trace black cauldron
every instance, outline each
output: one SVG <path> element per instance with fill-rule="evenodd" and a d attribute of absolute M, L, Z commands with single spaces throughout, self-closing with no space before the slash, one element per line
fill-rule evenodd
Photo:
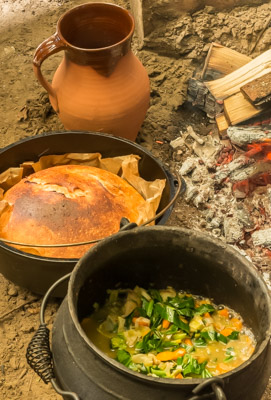
<path fill-rule="evenodd" d="M 153 400 L 198 400 L 202 399 L 259 400 L 263 394 L 271 372 L 270 345 L 271 323 L 271 305 L 268 290 L 262 278 L 253 265 L 233 248 L 208 235 L 179 228 L 154 226 L 123 231 L 105 239 L 89 250 L 77 264 L 72 273 L 69 282 L 68 293 L 63 301 L 57 314 L 52 333 L 52 349 L 54 370 L 51 375 L 52 380 L 63 390 L 63 398 L 70 399 L 68 392 L 76 393 L 72 398 L 83 400 L 110 400 L 115 399 L 136 400 L 140 399 Z M 257 342 L 255 352 L 251 358 L 233 371 L 223 374 L 220 378 L 176 380 L 149 377 L 132 371 L 107 356 L 90 341 L 81 327 L 80 322 L 83 318 L 91 313 L 95 302 L 103 303 L 106 296 L 106 289 L 117 287 L 132 288 L 136 285 L 148 288 L 150 284 L 159 289 L 170 285 L 179 290 L 187 290 L 192 293 L 212 298 L 216 304 L 225 304 L 240 313 L 246 323 L 254 332 Z"/>
<path fill-rule="evenodd" d="M 129 140 L 102 133 L 88 132 L 54 132 L 24 139 L 0 150 L 0 173 L 11 167 L 16 167 L 25 161 L 37 161 L 41 156 L 53 154 L 63 154 L 69 152 L 79 152 L 84 153 L 97 152 L 101 153 L 103 157 L 111 157 L 130 154 L 135 154 L 140 156 L 139 169 L 140 176 L 147 180 L 166 179 L 166 184 L 157 213 L 164 209 L 170 202 L 175 193 L 175 181 L 173 177 L 156 158 L 142 147 Z M 62 276 L 72 271 L 78 259 L 65 259 L 41 257 L 23 252 L 0 241 L 0 272 L 9 280 L 36 293 L 44 294 L 55 281 Z M 173 210 L 171 206 L 156 222 L 156 224 L 164 224 Z M 57 296 L 65 296 L 66 290 L 63 286 L 58 288 L 55 294 Z"/>

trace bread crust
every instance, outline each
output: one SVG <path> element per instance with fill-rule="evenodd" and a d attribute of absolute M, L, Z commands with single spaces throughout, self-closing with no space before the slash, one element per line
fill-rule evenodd
<path fill-rule="evenodd" d="M 63 165 L 42 170 L 23 179 L 6 192 L 4 198 L 8 205 L 0 216 L 0 231 L 1 237 L 14 241 L 31 244 L 50 244 L 71 243 L 104 238 L 118 231 L 121 218 L 126 217 L 132 222 L 137 222 L 139 215 L 139 207 L 145 203 L 144 199 L 133 187 L 120 177 L 110 172 L 94 167 L 78 165 Z M 46 257 L 65 258 L 79 258 L 86 252 L 90 245 L 83 246 L 51 248 L 31 248 L 14 246 L 26 252 Z"/>

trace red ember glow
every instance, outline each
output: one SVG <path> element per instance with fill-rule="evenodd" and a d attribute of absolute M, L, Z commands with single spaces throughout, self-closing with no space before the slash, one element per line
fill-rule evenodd
<path fill-rule="evenodd" d="M 247 146 L 248 150 L 245 154 L 245 156 L 249 158 L 252 157 L 259 161 L 263 162 L 270 161 L 271 159 L 271 139 L 265 139 L 265 142 L 250 144 Z"/>
<path fill-rule="evenodd" d="M 266 173 L 259 174 L 253 177 L 233 184 L 233 188 L 232 186 L 233 193 L 237 194 L 237 192 L 239 192 L 239 196 L 237 197 L 242 197 L 244 196 L 240 196 L 242 192 L 243 193 L 245 198 L 249 193 L 251 193 L 254 191 L 256 187 L 262 186 L 266 186 L 271 183 L 271 167 L 270 169 L 270 173 L 268 172 L 264 172 Z"/>

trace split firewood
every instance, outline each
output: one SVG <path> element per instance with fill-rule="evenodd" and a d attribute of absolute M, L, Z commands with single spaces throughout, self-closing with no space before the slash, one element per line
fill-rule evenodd
<path fill-rule="evenodd" d="M 205 84 L 216 100 L 223 100 L 230 96 L 235 94 L 239 92 L 241 87 L 253 80 L 258 78 L 264 75 L 268 72 L 271 72 L 271 50 L 268 50 L 259 56 L 254 59 L 231 73 L 222 78 L 217 79 L 212 81 L 204 82 Z"/>
<path fill-rule="evenodd" d="M 240 90 L 247 100 L 248 100 L 256 107 L 260 107 L 271 100 L 271 72 L 270 72 L 254 80 L 241 87 Z"/>
<path fill-rule="evenodd" d="M 227 129 L 227 134 L 231 142 L 236 145 L 241 147 L 249 144 L 256 143 L 264 142 L 266 140 L 271 140 L 271 126 L 247 126 L 243 127 L 239 126 L 232 126 Z"/>
<path fill-rule="evenodd" d="M 210 80 L 217 79 L 226 75 L 236 70 L 246 64 L 253 59 L 230 48 L 224 46 L 214 42 L 212 42 L 208 52 L 202 72 L 201 79 L 206 80 Z"/>
<path fill-rule="evenodd" d="M 229 124 L 224 113 L 221 113 L 217 115 L 215 119 L 216 119 L 216 124 L 219 132 L 222 137 L 223 137 L 227 134 L 227 130 L 229 126 Z"/>
<path fill-rule="evenodd" d="M 248 101 L 244 97 L 240 91 L 235 94 L 229 97 L 224 100 L 224 112 L 227 119 L 231 125 L 235 125 L 242 122 L 254 117 L 260 114 L 263 110 L 257 108 Z"/>

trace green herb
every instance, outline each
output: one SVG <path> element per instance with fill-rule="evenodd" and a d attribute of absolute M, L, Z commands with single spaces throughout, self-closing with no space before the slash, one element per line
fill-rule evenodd
<path fill-rule="evenodd" d="M 227 339 L 229 338 L 219 333 L 216 333 L 217 342 L 218 341 L 219 341 L 225 344 L 227 344 L 229 340 Z"/>
<path fill-rule="evenodd" d="M 207 345 L 206 341 L 204 337 L 200 337 L 196 339 L 195 338 L 193 342 L 195 347 L 206 347 Z"/>
<path fill-rule="evenodd" d="M 118 336 L 111 338 L 111 345 L 112 349 L 121 349 L 121 350 L 126 348 L 127 347 L 126 342 L 123 336 L 119 335 Z"/>
<path fill-rule="evenodd" d="M 203 304 L 196 309 L 196 314 L 197 314 L 201 315 L 207 313 L 207 312 L 211 313 L 209 312 L 214 312 L 215 310 L 215 308 L 210 304 Z"/>
<path fill-rule="evenodd" d="M 167 376 L 166 372 L 157 368 L 151 368 L 151 373 L 154 374 L 159 377 L 165 377 Z"/>
<path fill-rule="evenodd" d="M 225 362 L 229 362 L 233 360 L 234 358 L 235 357 L 231 355 L 227 357 L 222 361 Z"/>
<path fill-rule="evenodd" d="M 228 355 L 235 355 L 235 351 L 233 347 L 228 347 L 226 350 L 225 354 Z"/>
<path fill-rule="evenodd" d="M 216 333 L 215 331 L 201 331 L 200 336 L 200 337 L 205 339 L 207 342 L 210 341 L 212 342 L 217 340 Z"/>
<path fill-rule="evenodd" d="M 161 296 L 159 291 L 155 289 L 150 289 L 148 292 L 154 301 L 163 302 L 162 296 Z"/>
<path fill-rule="evenodd" d="M 239 332 L 237 331 L 233 331 L 228 337 L 228 339 L 233 340 L 238 340 L 239 336 Z"/>
<path fill-rule="evenodd" d="M 124 365 L 126 366 L 130 366 L 129 365 L 131 361 L 131 357 L 130 353 L 124 350 L 118 350 L 117 353 L 117 361 L 118 361 Z"/>

